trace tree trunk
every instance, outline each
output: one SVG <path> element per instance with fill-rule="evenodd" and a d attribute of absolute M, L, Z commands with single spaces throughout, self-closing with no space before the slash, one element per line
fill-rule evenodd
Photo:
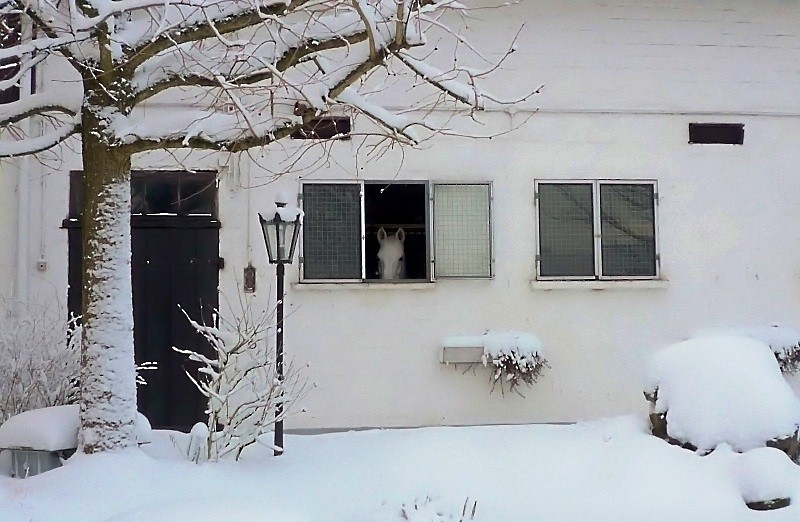
<path fill-rule="evenodd" d="M 79 445 L 82 452 L 86 454 L 135 446 L 134 425 L 137 414 L 133 334 L 130 211 L 130 153 L 107 145 L 90 132 L 84 131 L 82 137 L 85 201 L 83 211 L 82 333 L 80 423 Z M 83 129 L 97 129 L 97 121 L 89 110 L 84 110 Z"/>

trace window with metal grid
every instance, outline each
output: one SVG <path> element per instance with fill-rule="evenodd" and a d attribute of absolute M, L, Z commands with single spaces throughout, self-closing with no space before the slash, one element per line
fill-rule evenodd
<path fill-rule="evenodd" d="M 563 184 L 539 184 L 539 224 L 540 276 L 593 276 L 595 272 L 594 264 L 593 213 L 593 188 L 591 184 L 577 184 L 571 183 Z"/>
<path fill-rule="evenodd" d="M 490 228 L 490 186 L 486 184 L 438 184 L 434 190 L 434 237 L 435 271 L 437 277 L 491 277 Z"/>
<path fill-rule="evenodd" d="M 656 276 L 654 201 L 654 187 L 650 184 L 600 184 L 601 241 L 602 249 L 602 274 L 609 276 Z"/>
<path fill-rule="evenodd" d="M 360 279 L 362 270 L 361 209 L 361 186 L 357 184 L 305 184 L 303 188 L 303 207 L 305 215 L 303 229 L 303 274 L 305 279 Z"/>
<path fill-rule="evenodd" d="M 537 182 L 537 208 L 539 243 L 538 276 L 548 278 L 596 279 L 601 278 L 654 278 L 658 276 L 656 238 L 656 187 L 653 181 L 597 181 L 565 183 L 561 182 Z"/>

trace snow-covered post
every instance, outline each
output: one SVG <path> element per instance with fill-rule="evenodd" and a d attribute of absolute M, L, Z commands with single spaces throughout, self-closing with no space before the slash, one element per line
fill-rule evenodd
<path fill-rule="evenodd" d="M 302 212 L 296 207 L 287 207 L 288 197 L 284 192 L 280 191 L 276 193 L 275 202 L 274 217 L 267 222 L 259 212 L 259 218 L 270 263 L 276 265 L 276 377 L 281 385 L 284 379 L 283 344 L 284 320 L 283 306 L 284 296 L 285 263 L 292 263 L 301 225 L 300 221 Z M 283 452 L 283 403 L 279 400 L 276 410 L 276 419 L 274 431 L 274 455 L 279 457 Z M 290 242 L 287 245 L 287 236 Z"/>

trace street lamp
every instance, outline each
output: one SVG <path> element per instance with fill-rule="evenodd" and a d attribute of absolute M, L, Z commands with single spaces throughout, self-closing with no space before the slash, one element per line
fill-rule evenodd
<path fill-rule="evenodd" d="M 276 371 L 278 381 L 282 386 L 284 378 L 283 347 L 283 320 L 284 284 L 284 264 L 291 264 L 298 239 L 301 226 L 301 210 L 287 207 L 286 198 L 279 194 L 275 200 L 276 210 L 273 218 L 266 221 L 262 215 L 258 214 L 263 233 L 270 264 L 276 264 L 277 291 L 276 297 Z M 274 455 L 279 457 L 283 452 L 283 404 L 280 399 L 276 408 L 276 417 L 274 433 Z"/>

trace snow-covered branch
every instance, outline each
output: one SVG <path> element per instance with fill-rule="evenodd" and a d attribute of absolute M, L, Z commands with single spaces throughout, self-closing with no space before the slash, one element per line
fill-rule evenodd
<path fill-rule="evenodd" d="M 0 140 L 0 157 L 11 157 L 35 154 L 52 148 L 59 144 L 80 130 L 80 119 L 78 115 L 65 121 L 60 122 L 61 124 L 53 130 L 40 136 L 30 137 L 20 140 Z"/>
<path fill-rule="evenodd" d="M 182 44 L 207 40 L 262 24 L 263 20 L 283 16 L 312 0 L 292 0 L 288 2 L 278 2 L 268 5 L 260 5 L 232 0 L 225 1 L 221 0 L 216 3 L 221 7 L 211 14 L 211 10 L 198 9 L 194 16 L 179 17 L 175 24 L 167 30 L 160 29 L 150 40 L 143 41 L 141 45 L 132 47 L 125 64 L 127 70 L 132 71 L 159 54 Z M 165 11 L 163 21 L 168 16 Z M 225 7 L 226 3 L 233 5 Z M 238 10 L 231 8 L 238 6 Z M 195 18 L 202 15 L 202 19 Z"/>
<path fill-rule="evenodd" d="M 36 94 L 15 102 L 4 104 L 3 110 L 8 116 L 0 118 L 0 128 L 5 127 L 18 122 L 35 115 L 42 115 L 50 113 L 59 113 L 71 116 L 75 116 L 80 110 L 79 106 L 70 106 L 64 105 L 64 96 L 55 96 L 53 92 L 52 93 Z M 2 90 L 2 82 L 0 82 L 0 90 Z"/>
<path fill-rule="evenodd" d="M 220 64 L 231 63 L 227 72 L 214 73 L 206 64 L 211 61 L 209 51 L 204 48 L 202 56 L 193 61 L 194 67 L 189 66 L 192 61 L 184 49 L 175 49 L 175 60 L 170 64 L 161 64 L 157 71 L 149 72 L 148 76 L 165 77 L 148 85 L 149 77 L 142 78 L 145 74 L 138 75 L 137 85 L 144 82 L 147 86 L 138 91 L 134 96 L 135 104 L 140 103 L 163 91 L 175 87 L 191 86 L 202 87 L 220 87 L 218 79 L 221 75 L 228 84 L 239 86 L 249 86 L 275 78 L 276 72 L 284 72 L 313 56 L 326 51 L 350 46 L 363 41 L 368 37 L 366 31 L 345 36 L 338 36 L 325 40 L 304 41 L 297 46 L 288 49 L 276 59 L 271 53 L 266 56 L 259 55 L 260 44 L 244 46 L 238 50 L 232 60 L 226 60 L 224 55 L 213 61 Z M 246 56 L 244 61 L 238 58 Z"/>

